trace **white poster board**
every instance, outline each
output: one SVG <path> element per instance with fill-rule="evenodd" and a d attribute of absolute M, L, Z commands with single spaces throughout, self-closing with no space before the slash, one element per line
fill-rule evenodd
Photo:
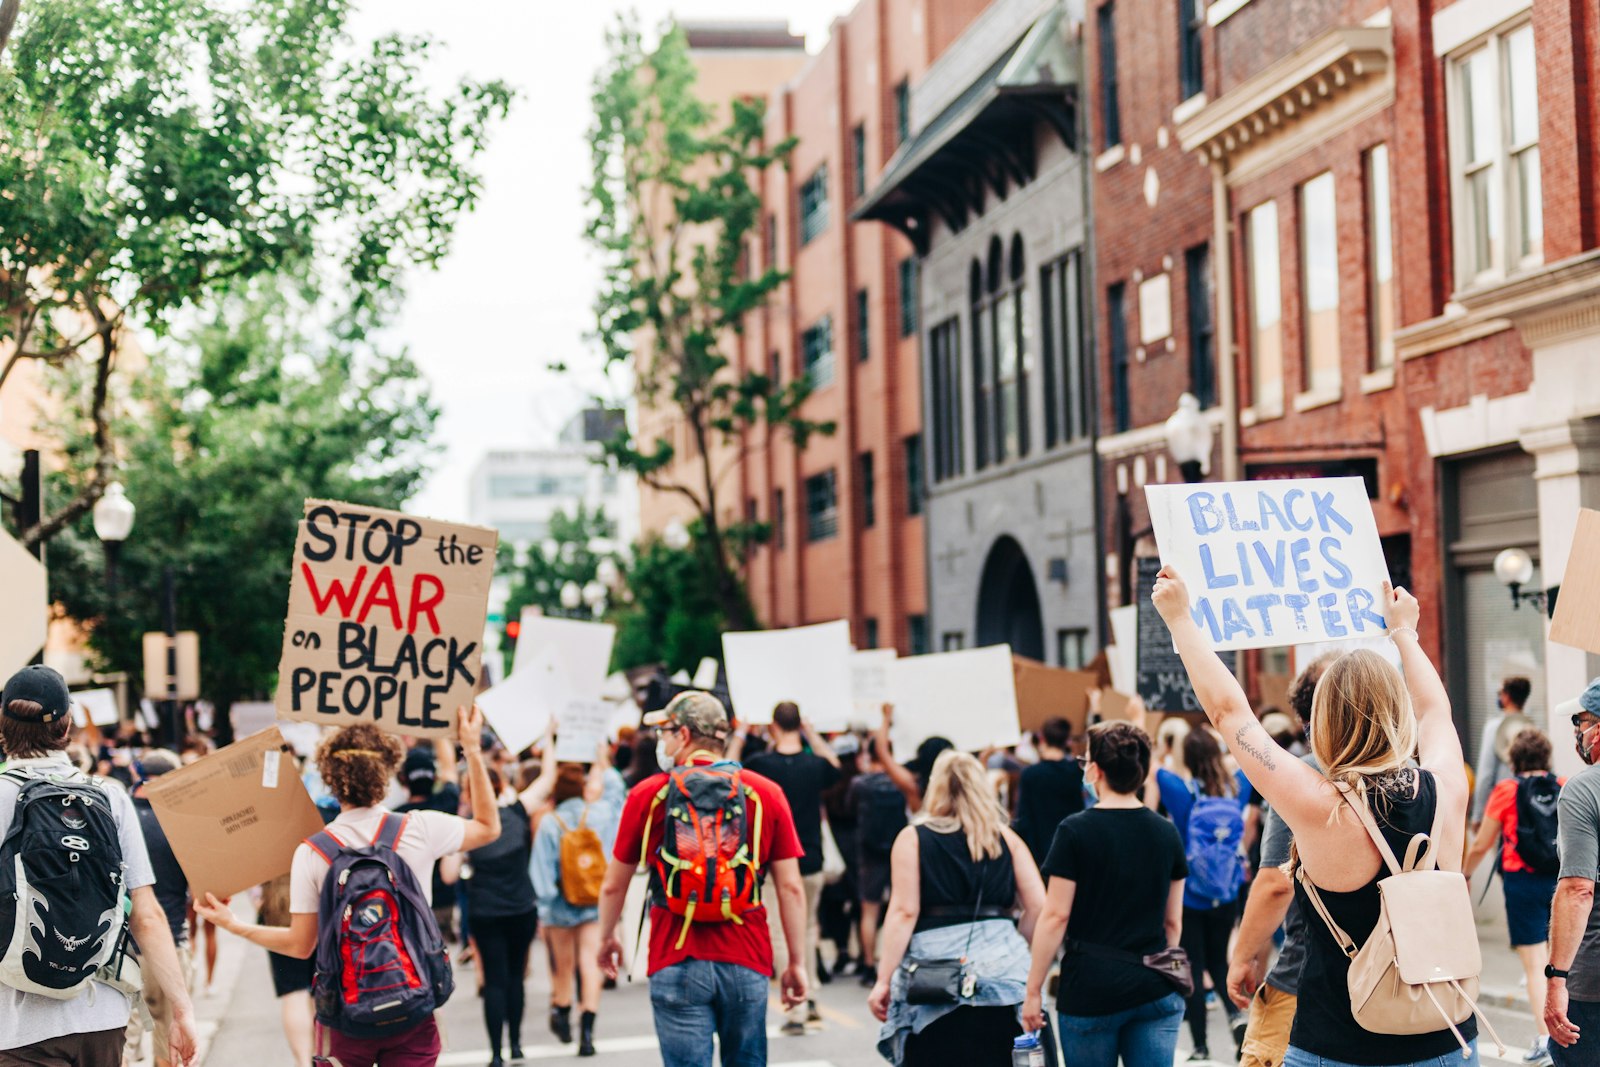
<path fill-rule="evenodd" d="M 1384 635 L 1381 585 L 1389 576 L 1364 479 L 1355 477 L 1146 486 L 1151 522 L 1163 564 L 1175 567 L 1189 586 L 1191 614 L 1217 650 L 1274 647 Z"/>
<path fill-rule="evenodd" d="M 79 691 L 72 693 L 73 706 L 72 713 L 75 726 L 81 728 L 91 723 L 98 727 L 118 724 L 120 717 L 120 711 L 115 692 L 108 688 Z"/>
<path fill-rule="evenodd" d="M 723 646 L 729 689 L 736 717 L 745 724 L 769 724 L 775 704 L 791 700 L 799 706 L 802 717 L 822 732 L 846 729 L 854 711 L 849 626 L 844 620 L 792 629 L 723 634 Z"/>
<path fill-rule="evenodd" d="M 1137 646 L 1137 604 L 1130 604 L 1110 610 L 1109 615 L 1113 636 L 1113 644 L 1107 648 L 1108 668 L 1112 677 L 1112 688 L 1122 692 L 1132 692 L 1135 684 Z"/>
<path fill-rule="evenodd" d="M 487 720 L 508 750 L 515 753 L 539 741 L 545 733 L 552 709 L 564 708 L 573 698 L 573 688 L 560 664 L 558 650 L 548 648 L 531 661 L 519 656 L 519 667 L 509 678 L 480 695 L 477 701 Z"/>
<path fill-rule="evenodd" d="M 229 713 L 235 739 L 241 740 L 278 724 L 276 704 L 269 701 L 240 701 L 231 705 Z"/>
<path fill-rule="evenodd" d="M 614 706 L 605 701 L 578 700 L 567 703 L 558 714 L 558 734 L 554 753 L 558 762 L 591 763 L 595 761 L 598 747 L 607 740 Z"/>
<path fill-rule="evenodd" d="M 43 565 L 17 541 L 0 529 L 0 588 L 5 590 L 6 610 L 0 612 L 0 678 L 6 678 L 29 663 L 46 642 L 49 614 L 46 571 Z"/>
<path fill-rule="evenodd" d="M 610 670 L 610 663 L 616 630 L 613 625 L 545 616 L 536 609 L 525 609 L 522 614 L 515 659 L 512 669 L 513 675 L 547 649 L 555 649 L 563 668 L 574 684 L 582 688 L 586 697 L 599 698 Z"/>
<path fill-rule="evenodd" d="M 856 724 L 874 729 L 881 721 L 881 707 L 892 700 L 890 685 L 890 669 L 899 656 L 894 649 L 854 650 L 850 660 L 853 698 Z"/>
<path fill-rule="evenodd" d="M 895 714 L 891 737 L 900 760 L 908 758 L 922 741 L 935 736 L 947 738 L 960 750 L 975 752 L 990 746 L 1010 746 L 1021 741 L 1012 654 L 1009 644 L 983 648 L 896 659 L 889 672 Z"/>

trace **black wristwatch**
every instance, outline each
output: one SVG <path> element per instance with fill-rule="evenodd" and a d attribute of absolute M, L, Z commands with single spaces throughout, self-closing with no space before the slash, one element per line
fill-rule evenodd
<path fill-rule="evenodd" d="M 1564 980 L 1568 979 L 1569 975 L 1569 971 L 1555 968 L 1553 965 L 1546 964 L 1544 971 L 1544 975 L 1547 979 L 1554 979 L 1558 978 Z"/>

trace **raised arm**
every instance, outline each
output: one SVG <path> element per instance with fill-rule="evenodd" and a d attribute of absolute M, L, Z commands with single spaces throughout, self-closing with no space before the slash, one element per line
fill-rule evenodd
<path fill-rule="evenodd" d="M 885 703 L 882 707 L 882 719 L 875 733 L 877 757 L 887 775 L 905 797 L 909 806 L 915 811 L 922 807 L 922 793 L 915 777 L 895 758 L 889 735 L 893 718 L 893 706 Z"/>
<path fill-rule="evenodd" d="M 1461 744 L 1452 719 L 1449 697 L 1432 663 L 1420 647 L 1416 627 L 1421 610 L 1414 596 L 1403 588 L 1393 588 L 1386 582 L 1383 587 L 1385 612 L 1390 638 L 1398 648 L 1406 684 L 1418 725 L 1418 753 L 1421 766 L 1432 772 L 1443 786 L 1447 778 L 1465 800 L 1466 778 Z"/>
<path fill-rule="evenodd" d="M 485 717 L 476 704 L 458 709 L 458 732 L 467 761 L 473 801 L 473 818 L 465 828 L 462 846 L 463 851 L 470 851 L 496 841 L 501 833 L 499 798 L 495 795 L 482 748 L 482 731 Z"/>
<path fill-rule="evenodd" d="M 837 769 L 841 767 L 840 759 L 824 738 L 815 729 L 809 720 L 802 720 L 801 727 L 803 736 L 814 754 L 820 757 Z"/>
<path fill-rule="evenodd" d="M 519 800 L 527 813 L 531 816 L 547 802 L 552 795 L 558 772 L 558 764 L 555 758 L 556 725 L 553 719 L 547 728 L 542 747 L 540 774 L 528 787 L 519 794 Z"/>

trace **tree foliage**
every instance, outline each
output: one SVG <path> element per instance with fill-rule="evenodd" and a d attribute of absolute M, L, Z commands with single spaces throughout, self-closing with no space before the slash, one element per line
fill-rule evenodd
<path fill-rule="evenodd" d="M 687 549 L 673 549 L 654 536 L 636 546 L 634 558 L 624 572 L 631 601 L 610 615 L 618 629 L 613 666 L 623 670 L 645 665 L 664 664 L 670 673 L 682 670 L 693 672 L 704 657 L 722 658 L 721 636 L 724 631 L 739 628 L 718 601 L 716 586 L 707 579 L 706 539 L 698 536 Z M 752 614 L 747 603 L 741 610 L 746 619 Z"/>
<path fill-rule="evenodd" d="M 307 263 L 341 280 L 350 313 L 366 324 L 390 305 L 405 269 L 441 260 L 458 216 L 473 205 L 481 183 L 471 164 L 512 98 L 504 84 L 464 82 L 443 95 L 423 87 L 431 43 L 392 35 L 359 49 L 345 35 L 353 0 L 131 0 L 28 0 L 18 20 L 0 71 L 0 347 L 0 382 L 25 359 L 92 366 L 72 400 L 89 431 L 95 463 L 68 506 L 23 535 L 29 543 L 47 539 L 88 510 L 113 474 L 114 369 L 129 320 L 156 327 L 238 280 L 281 274 Z"/>
<path fill-rule="evenodd" d="M 505 611 L 507 622 L 519 620 L 525 607 L 537 607 L 544 615 L 559 616 L 566 612 L 560 600 L 562 588 L 570 581 L 580 587 L 597 580 L 601 560 L 609 558 L 620 567 L 621 561 L 617 554 L 602 550 L 615 535 L 615 526 L 601 507 L 591 511 L 581 502 L 571 515 L 559 510 L 551 516 L 545 544 L 530 546 L 525 556 L 519 560 L 515 549 L 503 542 L 500 547 L 499 573 L 510 575 L 510 589 Z M 507 650 L 514 649 L 516 640 L 507 633 L 506 641 Z"/>
<path fill-rule="evenodd" d="M 694 445 L 692 462 L 676 465 L 674 447 L 666 440 L 643 441 L 626 431 L 606 446 L 606 461 L 635 473 L 647 487 L 685 499 L 698 517 L 717 606 L 737 629 L 754 624 L 737 569 L 741 545 L 765 536 L 762 528 L 725 523 L 721 481 L 762 440 L 787 433 L 801 449 L 812 433 L 832 434 L 833 424 L 809 420 L 802 413 L 810 384 L 804 377 L 782 385 L 764 373 L 735 368 L 725 350 L 750 313 L 764 306 L 786 277 L 767 262 L 759 272 L 750 269 L 749 247 L 761 228 L 760 174 L 787 161 L 794 141 L 764 146 L 764 100 L 729 100 L 727 122 L 719 124 L 715 109 L 695 96 L 695 72 L 682 29 L 669 25 L 654 49 L 645 47 L 636 21 L 624 16 L 608 36 L 609 57 L 596 77 L 593 95 L 591 213 L 587 236 L 601 254 L 605 275 L 596 304 L 598 332 L 609 365 L 630 369 L 640 405 L 685 426 Z"/>
<path fill-rule="evenodd" d="M 119 475 L 137 509 L 135 529 L 122 550 L 115 593 L 107 588 L 104 552 L 86 515 L 69 524 L 51 545 L 51 595 L 66 615 L 86 625 L 96 668 L 140 675 L 142 632 L 162 629 L 162 567 L 176 569 L 178 626 L 200 634 L 203 692 L 222 709 L 238 699 L 269 698 L 276 674 L 294 542 L 305 498 L 314 496 L 396 508 L 418 491 L 432 450 L 428 442 L 437 414 L 408 356 L 379 351 L 359 338 L 302 326 L 314 317 L 301 301 L 274 288 L 226 299 L 205 317 L 204 324 L 164 347 L 132 388 L 131 407 L 139 414 L 116 425 L 125 459 Z M 74 494 L 94 475 L 94 447 L 78 426 L 61 426 L 68 465 L 49 488 L 53 495 Z M 72 368 L 62 370 L 58 388 L 69 393 L 80 385 Z"/>

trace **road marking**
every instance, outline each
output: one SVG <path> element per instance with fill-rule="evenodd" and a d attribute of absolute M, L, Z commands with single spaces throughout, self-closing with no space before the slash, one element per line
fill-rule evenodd
<path fill-rule="evenodd" d="M 633 1053 L 654 1051 L 660 1048 L 655 1034 L 641 1036 L 601 1039 L 595 1042 L 597 1055 Z M 489 1049 L 450 1052 L 439 1057 L 436 1067 L 480 1067 L 490 1059 Z M 572 1044 L 524 1046 L 525 1061 L 534 1061 L 570 1058 L 574 1056 L 576 1046 Z M 831 1061 L 814 1059 L 798 1061 L 772 1061 L 774 1067 L 836 1067 Z M 781 1038 L 780 1032 L 774 1028 L 768 1030 L 769 1041 Z"/>

